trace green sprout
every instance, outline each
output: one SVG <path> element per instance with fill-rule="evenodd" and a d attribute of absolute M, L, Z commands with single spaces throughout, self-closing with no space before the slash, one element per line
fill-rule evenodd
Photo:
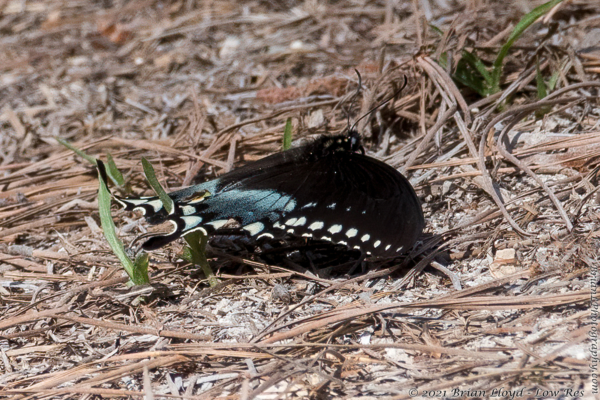
<path fill-rule="evenodd" d="M 128 256 L 123 243 L 118 237 L 111 213 L 111 201 L 112 197 L 107 183 L 109 178 L 116 185 L 120 187 L 126 187 L 124 178 L 118 169 L 111 154 L 107 154 L 107 165 L 73 146 L 65 140 L 57 138 L 58 142 L 92 164 L 97 167 L 99 175 L 99 189 L 98 196 L 99 212 L 103 233 L 112 251 L 118 258 L 129 277 L 131 285 L 143 285 L 149 283 L 148 269 L 149 263 L 149 256 L 144 250 L 140 251 L 133 260 Z M 185 247 L 181 257 L 187 261 L 200 266 L 207 277 L 211 286 L 215 286 L 218 281 L 211 269 L 205 254 L 205 249 L 207 242 L 207 237 L 196 231 L 183 236 L 189 246 Z M 165 209 L 169 213 L 173 212 L 174 206 L 173 201 L 159 183 L 152 165 L 143 157 L 142 162 L 145 175 L 149 183 L 160 199 Z"/>
<path fill-rule="evenodd" d="M 148 268 L 149 262 L 149 258 L 147 252 L 141 251 L 132 262 L 126 252 L 122 241 L 117 237 L 114 223 L 111 213 L 111 195 L 107 185 L 107 177 L 106 179 L 107 170 L 102 161 L 97 160 L 97 164 L 99 175 L 99 186 L 98 201 L 101 224 L 104 235 L 112 250 L 119 260 L 130 278 L 131 284 L 136 285 L 140 285 L 149 284 Z"/>
<path fill-rule="evenodd" d="M 454 77 L 455 80 L 472 89 L 484 97 L 499 92 L 505 57 L 518 38 L 539 18 L 563 0 L 552 0 L 537 7 L 523 17 L 515 27 L 506 42 L 501 48 L 491 68 L 486 67 L 485 63 L 476 55 L 466 50 L 463 51 L 461 60 L 459 62 Z"/>
<path fill-rule="evenodd" d="M 289 149 L 291 147 L 292 141 L 292 123 L 291 118 L 286 119 L 286 124 L 284 129 L 283 140 L 283 144 L 282 146 L 284 151 Z"/>

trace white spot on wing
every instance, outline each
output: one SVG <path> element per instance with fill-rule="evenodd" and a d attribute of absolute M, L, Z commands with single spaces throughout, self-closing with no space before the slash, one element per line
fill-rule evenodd
<path fill-rule="evenodd" d="M 376 248 L 381 244 L 381 241 L 377 240 L 378 241 L 374 242 L 373 246 Z"/>
<path fill-rule="evenodd" d="M 322 235 L 321 240 L 332 241 L 332 240 L 331 238 L 326 236 L 323 236 Z"/>
<path fill-rule="evenodd" d="M 196 208 L 194 206 L 186 205 L 181 207 L 183 214 L 184 215 L 188 215 L 193 214 L 196 212 Z"/>
<path fill-rule="evenodd" d="M 356 236 L 358 232 L 357 229 L 353 228 L 351 228 L 346 232 L 346 236 L 349 238 L 355 237 Z"/>
<path fill-rule="evenodd" d="M 256 238 L 258 239 L 262 239 L 260 238 L 267 237 L 272 239 L 275 237 L 272 234 L 268 233 L 264 233 L 260 235 Z"/>
<path fill-rule="evenodd" d="M 309 203 L 301 207 L 301 209 L 309 208 L 314 207 L 315 207 L 317 203 L 316 202 L 312 202 L 310 203 Z"/>
<path fill-rule="evenodd" d="M 161 203 L 160 199 L 158 199 L 147 202 L 148 206 L 149 205 L 153 208 L 154 212 L 158 212 L 163 206 L 162 201 Z"/>
<path fill-rule="evenodd" d="M 368 234 L 366 234 L 361 237 L 361 241 L 364 242 L 368 241 L 370 239 L 370 235 Z"/>
<path fill-rule="evenodd" d="M 333 203 L 329 205 L 326 207 L 330 209 L 335 209 L 336 205 L 336 203 Z"/>
<path fill-rule="evenodd" d="M 315 222 L 310 225 L 309 225 L 308 229 L 313 230 L 318 230 L 323 228 L 324 224 L 322 221 L 319 221 Z"/>
<path fill-rule="evenodd" d="M 310 233 L 306 233 L 302 234 L 302 237 L 312 238 L 313 235 Z"/>
<path fill-rule="evenodd" d="M 221 220 L 216 220 L 208 223 L 205 225 L 210 225 L 214 227 L 215 230 L 217 230 L 227 224 L 228 220 L 227 219 L 223 219 Z"/>
<path fill-rule="evenodd" d="M 334 225 L 333 225 L 327 230 L 332 234 L 334 234 L 339 233 L 342 229 L 342 225 L 336 224 Z"/>
<path fill-rule="evenodd" d="M 287 232 L 293 234 L 294 233 L 294 229 L 291 228 L 287 230 Z"/>
<path fill-rule="evenodd" d="M 292 218 L 288 220 L 285 223 L 285 225 L 288 225 L 293 226 L 295 224 L 298 219 L 296 218 Z"/>
<path fill-rule="evenodd" d="M 397 252 L 399 252 L 403 250 L 403 246 L 399 247 L 396 251 Z"/>
<path fill-rule="evenodd" d="M 359 250 L 361 249 L 360 246 L 355 246 L 352 248 Z"/>
<path fill-rule="evenodd" d="M 264 228 L 264 224 L 260 222 L 257 222 L 250 224 L 243 227 L 242 229 L 247 231 L 249 232 L 251 236 L 253 236 L 261 232 Z"/>
<path fill-rule="evenodd" d="M 344 241 L 340 241 L 336 243 L 343 245 L 348 245 L 348 243 Z"/>
<path fill-rule="evenodd" d="M 388 249 L 392 247 L 391 246 L 389 243 L 387 246 L 386 244 L 385 251 L 390 250 Z"/>
<path fill-rule="evenodd" d="M 350 206 L 346 208 L 346 211 L 350 211 L 351 210 L 351 206 Z"/>
<path fill-rule="evenodd" d="M 306 219 L 305 217 L 301 217 L 293 224 L 290 225 L 295 226 L 301 226 L 305 225 L 307 220 Z"/>
<path fill-rule="evenodd" d="M 203 218 L 198 216 L 184 216 L 180 218 L 185 222 L 185 226 L 184 231 L 188 231 L 188 230 L 193 228 L 200 224 L 202 222 Z"/>
<path fill-rule="evenodd" d="M 285 229 L 285 225 L 282 225 L 278 222 L 280 221 L 276 221 L 273 225 L 274 228 L 283 229 Z"/>

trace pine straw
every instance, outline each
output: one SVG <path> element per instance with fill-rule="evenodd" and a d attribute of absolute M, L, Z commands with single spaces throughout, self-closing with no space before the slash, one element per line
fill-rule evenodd
<path fill-rule="evenodd" d="M 600 156 L 598 92 L 600 18 L 595 0 L 578 0 L 561 4 L 519 40 L 507 59 L 501 93 L 482 99 L 457 84 L 436 61 L 445 52 L 455 67 L 462 50 L 477 48 L 477 55 L 491 62 L 522 14 L 540 1 L 521 1 L 511 5 L 471 1 L 463 8 L 449 9 L 446 1 L 369 3 L 355 7 L 306 2 L 291 10 L 272 3 L 210 2 L 134 2 L 103 10 L 99 2 L 1 2 L 0 89 L 0 307 L 0 395 L 15 398 L 161 397 L 166 398 L 409 398 L 409 390 L 472 390 L 470 397 L 489 397 L 492 390 L 581 390 L 591 396 L 589 377 L 590 269 L 599 266 L 600 219 L 598 175 Z M 96 173 L 92 167 L 55 142 L 56 134 L 91 155 L 103 157 L 110 152 L 138 195 L 147 192 L 139 159 L 147 157 L 171 190 L 216 175 L 279 150 L 286 117 L 293 118 L 296 138 L 343 130 L 357 80 L 353 68 L 362 72 L 364 87 L 352 115 L 363 115 L 407 76 L 410 84 L 401 96 L 359 124 L 368 151 L 407 173 L 423 202 L 428 232 L 411 258 L 394 263 L 373 262 L 368 273 L 350 277 L 281 265 L 267 265 L 251 254 L 213 252 L 212 264 L 221 277 L 221 285 L 210 289 L 195 268 L 178 261 L 181 242 L 153 254 L 152 287 L 130 289 L 98 226 Z M 115 220 L 127 244 L 147 229 L 137 216 L 115 211 Z M 536 98 L 536 65 L 546 78 L 559 70 L 557 88 L 541 101 Z M 446 33 L 442 36 L 429 29 L 425 18 Z"/>

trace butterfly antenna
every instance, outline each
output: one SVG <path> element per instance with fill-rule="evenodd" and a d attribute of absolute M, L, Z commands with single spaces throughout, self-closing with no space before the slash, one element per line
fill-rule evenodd
<path fill-rule="evenodd" d="M 357 120 L 355 122 L 349 130 L 350 131 L 354 130 L 359 122 L 366 117 L 371 115 L 374 111 L 381 107 L 393 99 L 404 90 L 404 89 L 407 85 L 408 80 L 406 76 L 404 76 L 404 82 L 400 89 L 395 92 L 388 98 L 384 100 L 370 110 L 362 116 Z"/>
<path fill-rule="evenodd" d="M 348 131 L 350 131 L 350 114 L 349 110 L 353 108 L 357 98 L 360 93 L 362 86 L 362 78 L 358 70 L 354 69 L 358 77 L 358 87 L 356 92 L 351 99 L 351 103 L 349 109 L 344 110 L 346 111 L 347 121 Z"/>

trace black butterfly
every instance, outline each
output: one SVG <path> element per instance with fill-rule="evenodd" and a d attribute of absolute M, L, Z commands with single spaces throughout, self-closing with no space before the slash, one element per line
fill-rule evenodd
<path fill-rule="evenodd" d="M 309 238 L 337 243 L 373 256 L 393 256 L 410 250 L 424 228 L 424 219 L 419 201 L 411 185 L 403 175 L 389 165 L 365 155 L 357 131 L 351 130 L 347 135 L 323 136 L 304 146 L 277 153 L 234 170 L 216 179 L 170 193 L 175 205 L 173 212 L 168 215 L 158 197 L 126 198 L 114 198 L 128 210 L 141 210 L 150 224 L 171 221 L 175 228 L 167 235 L 150 237 L 141 247 L 147 250 L 154 250 L 190 232 L 200 231 L 207 236 L 225 230 L 231 231 L 232 223 L 241 232 L 255 239 L 266 238 L 278 239 L 286 235 Z"/>

